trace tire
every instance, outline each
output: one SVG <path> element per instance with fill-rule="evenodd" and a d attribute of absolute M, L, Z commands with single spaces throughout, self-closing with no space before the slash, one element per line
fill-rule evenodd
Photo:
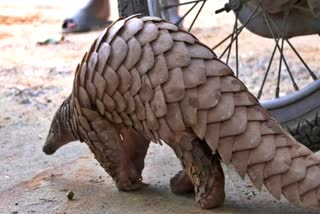
<path fill-rule="evenodd" d="M 272 100 L 262 102 L 262 105 L 287 129 L 298 141 L 314 151 L 320 150 L 320 81 L 319 79 L 305 88 L 287 96 Z M 153 8 L 148 4 L 148 0 L 118 0 L 119 8 L 119 14 L 122 16 L 129 16 L 138 13 L 145 15 L 156 14 L 148 8 Z"/>
<path fill-rule="evenodd" d="M 118 0 L 118 8 L 119 16 L 129 16 L 135 14 L 141 14 L 147 16 L 149 15 L 148 4 L 148 0 Z"/>
<path fill-rule="evenodd" d="M 289 130 L 289 131 L 298 141 L 314 151 L 320 150 L 320 80 L 318 80 L 303 89 L 298 91 L 294 93 L 278 99 L 272 100 L 266 102 L 262 102 L 262 104 L 281 124 Z"/>

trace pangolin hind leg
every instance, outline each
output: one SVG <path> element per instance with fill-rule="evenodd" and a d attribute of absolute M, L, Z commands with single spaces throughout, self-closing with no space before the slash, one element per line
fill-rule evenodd
<path fill-rule="evenodd" d="M 225 199 L 224 182 L 224 176 L 222 168 L 219 160 L 216 156 L 212 154 L 210 149 L 205 142 L 190 136 L 184 136 L 174 148 L 177 155 L 181 162 L 185 172 L 189 177 L 191 181 L 194 186 L 194 191 L 196 195 L 196 200 L 203 209 L 209 209 L 221 206 L 223 205 Z M 188 186 L 187 182 L 181 185 L 185 187 Z M 185 182 L 186 178 L 180 179 L 179 180 Z M 180 185 L 176 181 L 174 186 Z"/>
<path fill-rule="evenodd" d="M 121 132 L 120 128 L 111 124 L 106 120 L 102 118 L 94 122 L 93 129 L 94 133 L 89 136 L 90 140 L 86 141 L 90 149 L 94 154 L 100 164 L 113 179 L 118 189 L 122 191 L 131 191 L 136 190 L 142 187 L 141 174 L 143 167 L 142 163 L 144 156 L 136 160 L 132 160 L 136 155 L 141 154 L 145 155 L 148 145 L 145 145 L 146 141 L 140 142 L 136 142 L 136 140 L 142 140 L 135 136 L 134 140 L 130 140 L 129 137 L 134 134 L 129 130 Z M 137 143 L 138 146 L 133 146 Z M 122 140 L 120 134 L 121 134 L 123 138 Z"/>

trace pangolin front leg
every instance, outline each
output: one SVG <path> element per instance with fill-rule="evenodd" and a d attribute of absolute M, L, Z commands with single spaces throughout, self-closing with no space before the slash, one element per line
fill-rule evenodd
<path fill-rule="evenodd" d="M 182 194 L 194 192 L 194 186 L 188 174 L 183 170 L 181 170 L 174 176 L 170 179 L 170 187 L 172 192 L 176 194 Z"/>
<path fill-rule="evenodd" d="M 144 167 L 144 161 L 149 145 L 150 141 L 148 140 L 143 136 L 139 135 L 132 129 L 123 127 L 120 131 L 121 133 L 123 146 L 130 160 L 134 165 L 139 176 L 141 177 L 142 172 Z"/>
<path fill-rule="evenodd" d="M 134 134 L 133 130 L 127 129 L 122 129 L 109 123 L 106 119 L 101 119 L 93 125 L 94 132 L 97 133 L 97 140 L 92 142 L 86 141 L 89 147 L 103 168 L 110 174 L 119 190 L 124 191 L 130 191 L 139 189 L 142 185 L 142 179 L 141 175 L 144 165 L 144 160 L 148 147 L 149 142 L 145 139 Z"/>
<path fill-rule="evenodd" d="M 209 209 L 221 206 L 223 205 L 225 199 L 224 182 L 224 176 L 222 168 L 220 162 L 216 156 L 212 155 L 206 147 L 206 143 L 198 139 L 187 135 L 183 136 L 174 148 L 175 151 L 182 164 L 184 171 L 174 177 L 171 181 L 171 188 L 175 191 L 182 191 L 191 190 L 187 188 L 191 187 L 186 176 L 187 174 L 190 179 L 194 187 L 194 191 L 196 195 L 196 200 L 203 209 Z"/>

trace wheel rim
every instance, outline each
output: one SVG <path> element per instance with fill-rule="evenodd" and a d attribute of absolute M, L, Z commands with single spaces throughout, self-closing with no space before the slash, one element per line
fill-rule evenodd
<path fill-rule="evenodd" d="M 232 31 L 228 36 L 222 39 L 218 44 L 214 45 L 212 49 L 217 53 L 218 57 L 222 59 L 235 71 L 235 75 L 241 79 L 247 85 L 246 81 L 248 74 L 242 72 L 244 66 L 240 63 L 242 57 L 240 53 L 241 39 L 242 34 L 246 29 L 246 25 L 261 13 L 264 18 L 266 23 L 272 35 L 273 45 L 268 54 L 263 55 L 265 63 L 261 67 L 267 68 L 259 74 L 259 81 L 254 81 L 250 89 L 254 92 L 257 97 L 268 109 L 278 107 L 281 105 L 286 105 L 294 100 L 301 98 L 320 88 L 319 74 L 314 71 L 320 69 L 318 66 L 310 65 L 304 58 L 301 53 L 301 44 L 297 49 L 295 43 L 296 38 L 290 39 L 281 37 L 282 30 L 278 29 L 275 33 L 275 26 L 277 27 L 273 22 L 272 18 L 259 4 L 256 9 L 250 15 L 246 21 L 241 24 L 236 13 Z M 209 0 L 196 0 L 180 1 L 180 4 L 172 5 L 168 5 L 168 0 L 149 0 L 149 6 L 152 6 L 155 12 L 153 14 L 172 21 L 167 9 L 185 7 L 189 6 L 184 12 L 179 14 L 181 18 L 175 23 L 179 25 L 183 21 L 193 12 L 193 20 L 188 22 L 189 26 L 184 26 L 189 31 L 193 30 L 202 11 L 207 2 L 213 2 Z M 273 83 L 269 83 L 272 78 L 274 79 Z M 320 46 L 315 49 L 320 51 Z M 289 90 L 289 81 L 291 83 Z M 275 86 L 271 89 L 271 85 Z M 259 87 L 256 86 L 259 82 Z M 282 86 L 284 82 L 286 85 Z"/>

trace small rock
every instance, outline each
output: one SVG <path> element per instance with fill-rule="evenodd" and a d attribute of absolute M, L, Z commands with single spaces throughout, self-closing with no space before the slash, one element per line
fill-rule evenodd
<path fill-rule="evenodd" d="M 66 194 L 68 199 L 71 200 L 72 200 L 74 196 L 74 192 L 72 191 L 68 191 L 67 194 Z"/>

